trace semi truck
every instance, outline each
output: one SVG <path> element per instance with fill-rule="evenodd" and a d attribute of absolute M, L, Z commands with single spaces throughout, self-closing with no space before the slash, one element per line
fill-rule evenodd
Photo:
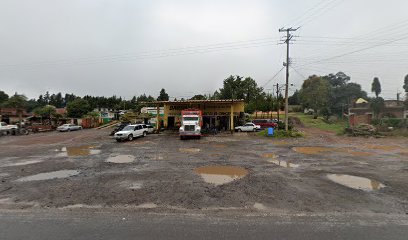
<path fill-rule="evenodd" d="M 190 137 L 194 137 L 199 138 L 201 137 L 202 117 L 202 111 L 198 109 L 184 109 L 186 110 L 182 110 L 182 114 L 181 125 L 179 129 L 179 131 L 180 139 L 184 139 Z"/>

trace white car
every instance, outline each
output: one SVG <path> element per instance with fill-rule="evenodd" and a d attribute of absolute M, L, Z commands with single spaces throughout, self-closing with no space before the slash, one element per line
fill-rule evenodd
<path fill-rule="evenodd" d="M 154 132 L 154 127 L 148 124 L 143 124 L 143 127 L 147 129 L 148 133 L 150 134 Z"/>
<path fill-rule="evenodd" d="M 73 124 L 64 124 L 56 128 L 56 130 L 61 132 L 68 131 L 82 130 L 82 126 L 80 126 Z"/>
<path fill-rule="evenodd" d="M 136 137 L 143 136 L 143 137 L 147 135 L 148 131 L 148 128 L 145 127 L 144 129 L 143 125 L 147 126 L 144 124 L 135 124 L 133 125 L 128 125 L 121 130 L 122 131 L 117 132 L 114 134 L 114 138 L 119 142 L 123 140 L 127 140 L 131 141 Z"/>
<path fill-rule="evenodd" d="M 259 125 L 257 125 L 253 123 L 247 123 L 242 126 L 235 127 L 235 131 L 242 132 L 240 131 L 245 132 L 253 132 L 261 129 L 261 126 Z"/>

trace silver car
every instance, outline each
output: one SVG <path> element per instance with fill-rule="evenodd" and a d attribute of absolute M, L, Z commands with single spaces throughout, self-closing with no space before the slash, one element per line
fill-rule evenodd
<path fill-rule="evenodd" d="M 57 131 L 63 132 L 65 131 L 69 131 L 82 130 L 82 126 L 80 126 L 73 124 L 64 124 L 60 126 L 57 129 Z"/>

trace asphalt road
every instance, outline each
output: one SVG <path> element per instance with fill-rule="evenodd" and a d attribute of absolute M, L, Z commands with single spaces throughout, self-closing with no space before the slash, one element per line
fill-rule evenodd
<path fill-rule="evenodd" d="M 372 240 L 379 239 L 407 239 L 408 231 L 408 217 L 399 215 L 395 216 L 379 215 L 361 216 L 340 215 L 324 216 L 303 215 L 283 216 L 246 216 L 234 217 L 198 215 L 149 214 L 145 213 L 113 213 L 105 210 L 101 212 L 93 212 L 79 211 L 75 212 L 54 210 L 48 211 L 37 211 L 23 212 L 13 211 L 0 213 L 0 239 L 22 239 L 26 240 L 37 239 L 45 240 L 49 239 L 68 240 L 77 239 L 182 239 L 304 239 L 368 239 Z"/>

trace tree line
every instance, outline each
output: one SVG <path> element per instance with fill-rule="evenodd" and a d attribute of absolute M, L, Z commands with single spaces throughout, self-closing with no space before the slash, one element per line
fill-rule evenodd
<path fill-rule="evenodd" d="M 362 98 L 369 100 L 375 114 L 378 114 L 384 103 L 384 99 L 379 96 L 381 93 L 381 85 L 378 78 L 373 78 L 372 91 L 376 97 L 374 98 L 368 98 L 366 93 L 359 84 L 350 82 L 351 78 L 343 72 L 339 72 L 335 74 L 330 74 L 323 76 L 313 75 L 305 79 L 300 90 L 296 90 L 293 95 L 289 97 L 289 105 L 300 105 L 304 108 L 310 108 L 314 110 L 316 116 L 320 114 L 327 117 L 334 115 L 341 116 L 355 99 Z M 162 101 L 166 101 L 170 100 L 168 94 L 163 87 L 156 98 L 150 95 L 142 94 L 138 96 L 133 96 L 129 101 L 114 95 L 110 97 L 87 95 L 83 97 L 76 96 L 75 94 L 49 93 L 48 91 L 37 98 L 28 100 L 24 95 L 16 93 L 12 96 L 8 96 L 4 91 L 0 91 L 0 107 L 10 107 L 29 112 L 33 112 L 37 115 L 45 117 L 57 116 L 55 108 L 62 108 L 66 107 L 68 116 L 78 118 L 88 114 L 93 116 L 92 111 L 99 108 L 107 108 L 115 111 L 122 110 L 132 110 L 137 113 L 144 106 L 143 102 Z M 223 80 L 223 86 L 212 94 L 197 94 L 189 99 L 194 100 L 243 99 L 245 103 L 245 112 L 250 113 L 257 111 L 275 111 L 284 109 L 284 99 L 279 89 L 276 91 L 266 92 L 264 88 L 259 86 L 253 78 L 249 77 L 235 76 L 232 75 Z M 404 79 L 403 88 L 408 95 L 408 74 Z"/>

